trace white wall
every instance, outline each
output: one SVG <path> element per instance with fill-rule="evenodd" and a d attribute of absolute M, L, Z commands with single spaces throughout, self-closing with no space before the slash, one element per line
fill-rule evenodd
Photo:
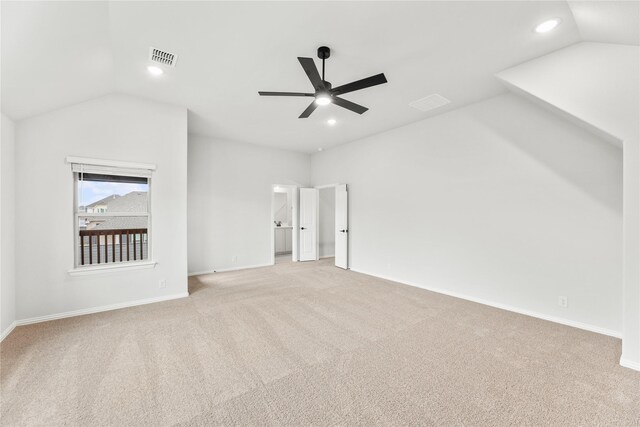
<path fill-rule="evenodd" d="M 189 273 L 194 273 L 270 264 L 272 251 L 271 242 L 273 226 L 271 221 L 272 185 L 308 185 L 310 177 L 310 155 L 226 141 L 195 135 L 189 135 L 188 187 Z"/>
<path fill-rule="evenodd" d="M 600 43 L 580 43 L 499 73 L 499 77 L 512 89 L 562 112 L 589 127 L 618 139 L 624 145 L 624 210 L 623 214 L 624 234 L 623 339 L 621 364 L 640 370 L 640 98 L 640 48 L 636 46 Z"/>
<path fill-rule="evenodd" d="M 314 184 L 340 182 L 349 184 L 350 210 L 350 257 L 352 269 L 517 309 L 580 324 L 614 334 L 621 332 L 622 269 L 622 159 L 621 150 L 543 109 L 513 95 L 504 95 L 458 110 L 316 154 L 312 155 L 312 180 Z M 568 296 L 569 305 L 564 309 L 557 304 L 558 296 Z"/>
<path fill-rule="evenodd" d="M 1 118 L 0 163 L 0 190 L 1 194 L 0 201 L 0 279 L 1 283 L 0 292 L 0 337 L 4 337 L 15 321 L 15 243 L 15 132 L 14 123 L 2 113 Z"/>
<path fill-rule="evenodd" d="M 319 256 L 324 257 L 335 256 L 335 187 L 327 187 L 319 189 L 319 234 L 318 238 L 319 244 Z"/>
<path fill-rule="evenodd" d="M 187 232 L 186 228 L 187 178 L 187 109 L 114 94 L 21 121 L 16 124 L 16 227 L 19 232 L 16 243 L 17 299 L 18 320 L 141 300 L 181 295 L 187 293 Z M 73 196 L 74 190 L 71 169 L 64 159 L 69 155 L 106 159 L 157 164 L 157 171 L 153 174 L 151 193 L 153 258 L 159 263 L 154 269 L 149 269 L 104 273 L 86 276 L 70 276 L 67 271 L 74 266 Z M 159 288 L 159 280 L 166 280 L 166 288 Z"/>

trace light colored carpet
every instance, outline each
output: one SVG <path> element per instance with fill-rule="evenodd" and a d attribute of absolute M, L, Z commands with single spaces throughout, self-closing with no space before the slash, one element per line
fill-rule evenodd
<path fill-rule="evenodd" d="M 293 263 L 258 269 L 192 277 L 190 298 L 16 328 L 1 346 L 1 425 L 181 425 L 475 425 L 640 425 L 640 373 L 619 367 L 620 340 L 337 269 L 327 259 L 314 263 Z"/>

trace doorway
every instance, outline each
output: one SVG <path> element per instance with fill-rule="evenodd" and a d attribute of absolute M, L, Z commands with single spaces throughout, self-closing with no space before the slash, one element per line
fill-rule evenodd
<path fill-rule="evenodd" d="M 272 264 L 277 264 L 297 261 L 297 246 L 298 234 L 297 230 L 298 218 L 298 187 L 293 185 L 273 185 L 271 196 L 272 201 L 271 218 L 269 226 L 271 234 L 271 256 Z"/>
<path fill-rule="evenodd" d="M 319 199 L 319 232 L 318 234 L 319 258 L 330 258 L 335 257 L 335 186 L 318 187 Z"/>
<path fill-rule="evenodd" d="M 334 262 L 335 266 L 345 269 L 349 269 L 348 250 L 348 200 L 347 185 L 343 184 L 332 184 L 314 187 L 318 190 L 318 250 L 319 258 L 334 258 Z"/>
<path fill-rule="evenodd" d="M 333 184 L 304 189 L 294 185 L 272 185 L 271 194 L 272 206 L 269 227 L 271 238 L 271 264 L 304 261 L 316 261 L 321 258 L 334 258 L 335 267 L 348 269 L 349 260 L 348 253 L 348 201 L 347 184 Z"/>

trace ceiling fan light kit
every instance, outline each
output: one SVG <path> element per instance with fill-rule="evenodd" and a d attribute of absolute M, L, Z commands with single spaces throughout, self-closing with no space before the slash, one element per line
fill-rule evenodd
<path fill-rule="evenodd" d="M 347 93 L 386 83 L 387 81 L 383 73 L 333 88 L 330 82 L 325 80 L 325 60 L 330 57 L 330 47 L 322 46 L 318 48 L 317 55 L 322 61 L 322 75 L 321 77 L 313 59 L 314 58 L 298 57 L 300 63 L 310 81 L 314 88 L 314 93 L 288 92 L 271 92 L 259 91 L 259 96 L 283 96 L 314 97 L 313 101 L 298 118 L 308 118 L 318 106 L 323 106 L 332 103 L 361 115 L 369 109 L 338 96 Z"/>

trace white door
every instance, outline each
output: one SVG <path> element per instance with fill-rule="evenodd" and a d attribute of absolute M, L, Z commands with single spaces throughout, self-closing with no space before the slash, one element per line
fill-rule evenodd
<path fill-rule="evenodd" d="M 335 225 L 336 229 L 335 236 L 335 265 L 346 270 L 348 267 L 348 198 L 347 185 L 337 185 L 335 192 Z"/>
<path fill-rule="evenodd" d="M 318 231 L 318 193 L 317 189 L 311 188 L 300 188 L 300 203 L 299 234 L 300 243 L 299 252 L 299 257 L 300 261 L 314 261 L 318 259 L 318 243 L 317 239 Z"/>

